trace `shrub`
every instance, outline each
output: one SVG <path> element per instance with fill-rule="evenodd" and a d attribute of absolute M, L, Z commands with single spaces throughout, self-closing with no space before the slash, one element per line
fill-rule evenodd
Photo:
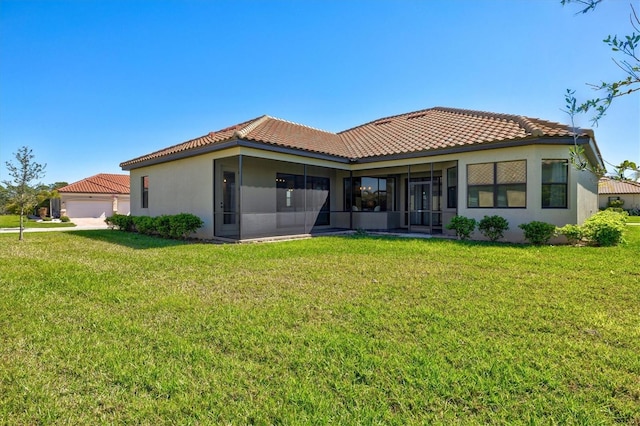
<path fill-rule="evenodd" d="M 640 207 L 635 207 L 627 211 L 628 215 L 631 216 L 640 216 Z"/>
<path fill-rule="evenodd" d="M 504 231 L 508 230 L 509 226 L 508 221 L 504 218 L 498 215 L 488 216 L 485 215 L 483 219 L 479 223 L 478 228 L 481 233 L 491 241 L 496 241 L 504 237 Z"/>
<path fill-rule="evenodd" d="M 623 211 L 625 210 L 620 207 L 608 207 L 605 209 L 604 210 L 617 212 L 620 213 L 625 212 Z"/>
<path fill-rule="evenodd" d="M 154 219 L 155 228 L 157 233 L 164 238 L 169 238 L 171 233 L 170 215 L 161 215 Z"/>
<path fill-rule="evenodd" d="M 464 240 L 468 239 L 475 229 L 477 223 L 475 219 L 462 216 L 454 216 L 448 225 L 446 225 L 446 229 L 455 230 L 456 235 L 459 239 Z"/>
<path fill-rule="evenodd" d="M 117 214 L 111 216 L 106 218 L 105 221 L 109 226 L 114 227 L 122 231 L 128 232 L 133 231 L 134 227 L 133 217 L 132 216 Z"/>
<path fill-rule="evenodd" d="M 186 238 L 204 224 L 200 218 L 192 214 L 185 213 L 174 215 L 164 215 L 153 218 L 148 216 L 130 216 L 115 214 L 104 221 L 109 225 L 123 231 L 136 231 L 140 233 L 149 235 L 158 234 L 164 238 Z"/>
<path fill-rule="evenodd" d="M 622 208 L 624 204 L 625 201 L 620 199 L 616 200 L 611 200 L 609 201 L 607 206 L 611 208 Z"/>
<path fill-rule="evenodd" d="M 137 231 L 137 232 L 148 235 L 153 235 L 156 231 L 155 224 L 155 220 L 151 217 L 147 216 L 133 216 L 133 222 Z"/>
<path fill-rule="evenodd" d="M 187 238 L 190 234 L 194 232 L 204 224 L 200 218 L 190 213 L 181 213 L 169 217 L 169 222 L 170 228 L 169 233 L 171 238 Z"/>
<path fill-rule="evenodd" d="M 367 231 L 363 228 L 359 227 L 360 228 L 357 228 L 354 234 L 354 236 L 359 237 L 366 237 L 369 235 Z"/>
<path fill-rule="evenodd" d="M 556 235 L 556 226 L 545 222 L 537 221 L 532 221 L 532 222 L 518 225 L 524 232 L 524 238 L 532 244 L 537 245 L 542 245 L 547 243 L 552 237 Z"/>
<path fill-rule="evenodd" d="M 68 216 L 64 215 L 60 217 L 61 222 L 70 222 L 70 218 Z"/>
<path fill-rule="evenodd" d="M 605 210 L 597 213 L 586 220 L 582 227 L 583 236 L 592 244 L 600 246 L 613 246 L 623 242 L 623 236 L 626 225 L 627 212 L 618 212 L 611 210 Z"/>
<path fill-rule="evenodd" d="M 581 227 L 577 225 L 572 224 L 568 224 L 563 227 L 557 229 L 558 233 L 565 236 L 570 245 L 574 245 L 578 244 L 582 240 L 583 236 L 583 232 Z"/>

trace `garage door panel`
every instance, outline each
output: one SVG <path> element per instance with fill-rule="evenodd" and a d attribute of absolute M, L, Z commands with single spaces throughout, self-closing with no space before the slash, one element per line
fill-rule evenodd
<path fill-rule="evenodd" d="M 88 218 L 90 217 L 95 218 L 111 216 L 112 214 L 112 201 L 67 201 L 66 204 L 67 216 L 71 218 Z"/>

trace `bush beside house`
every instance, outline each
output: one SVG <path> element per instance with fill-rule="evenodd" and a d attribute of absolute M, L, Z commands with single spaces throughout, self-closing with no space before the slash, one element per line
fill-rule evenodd
<path fill-rule="evenodd" d="M 204 224 L 200 218 L 192 214 L 186 213 L 182 213 L 175 215 L 164 215 L 156 217 L 142 216 L 134 216 L 115 214 L 104 220 L 110 227 L 127 232 L 137 232 L 148 235 L 158 235 L 164 238 L 185 239 Z"/>

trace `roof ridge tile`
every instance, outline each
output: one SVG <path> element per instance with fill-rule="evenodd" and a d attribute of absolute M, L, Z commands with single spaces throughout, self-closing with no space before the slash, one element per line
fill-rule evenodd
<path fill-rule="evenodd" d="M 266 121 L 270 118 L 268 115 L 262 115 L 245 126 L 240 129 L 236 130 L 233 135 L 237 138 L 243 138 L 254 129 Z M 240 126 L 238 125 L 236 128 Z"/>

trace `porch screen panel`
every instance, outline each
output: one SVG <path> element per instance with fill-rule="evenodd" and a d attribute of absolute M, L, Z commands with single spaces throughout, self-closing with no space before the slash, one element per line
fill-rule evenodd
<path fill-rule="evenodd" d="M 344 178 L 345 210 L 375 212 L 391 211 L 395 210 L 395 179 L 391 177 L 387 178 L 383 177 L 355 177 L 353 178 Z"/>
<path fill-rule="evenodd" d="M 457 167 L 447 168 L 447 208 L 457 208 Z"/>

